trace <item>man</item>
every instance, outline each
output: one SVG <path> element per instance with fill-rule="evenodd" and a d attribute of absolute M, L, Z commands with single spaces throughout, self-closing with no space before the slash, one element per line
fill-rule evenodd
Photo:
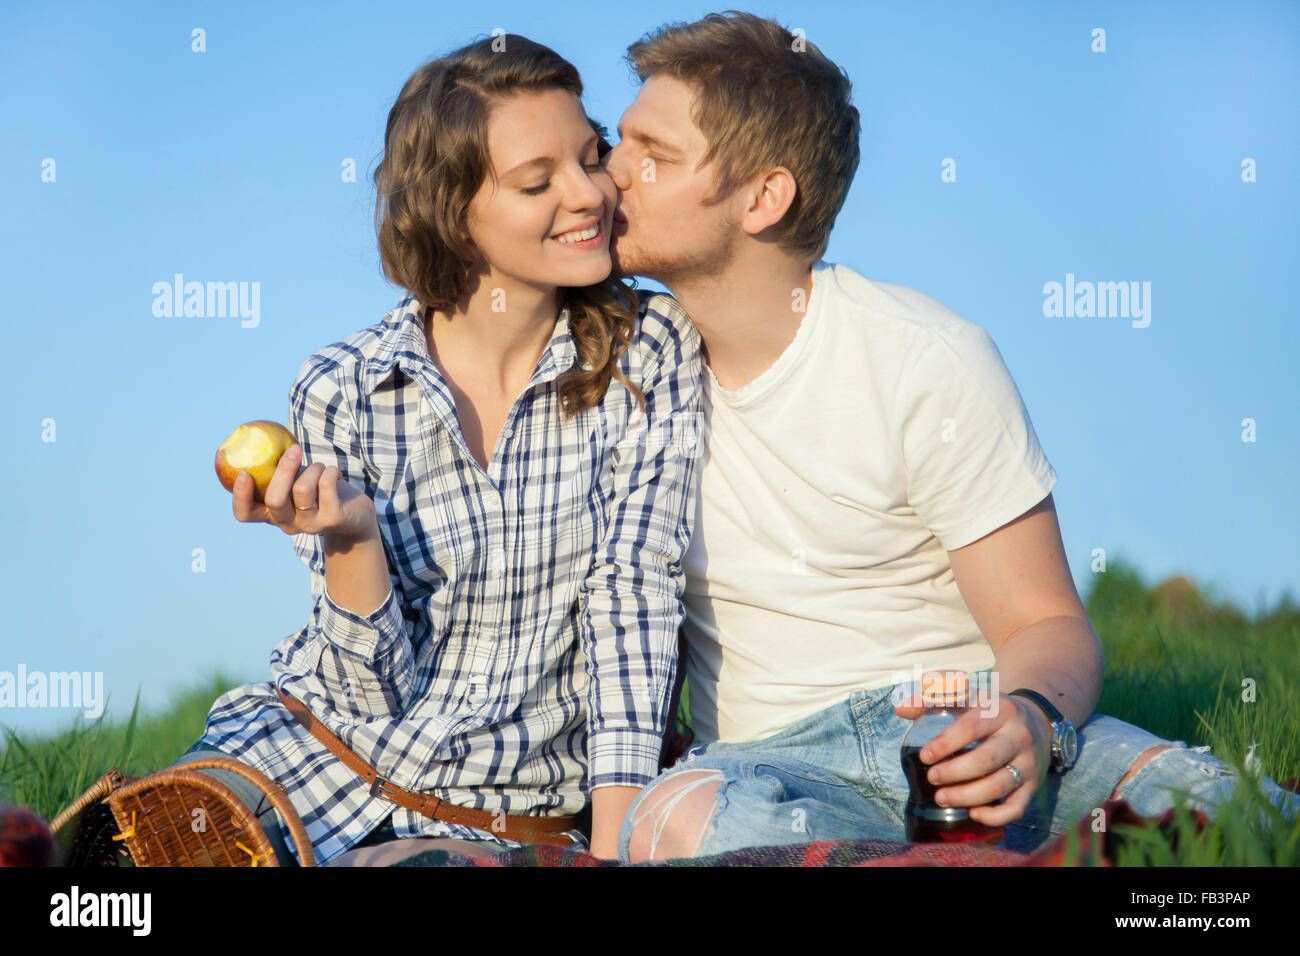
<path fill-rule="evenodd" d="M 996 707 L 968 713 L 922 752 L 941 801 L 992 827 L 1007 825 L 1007 846 L 1028 850 L 1110 797 L 1125 797 L 1142 814 L 1169 806 L 1164 784 L 1187 785 L 1207 804 L 1226 797 L 1233 783 L 1217 758 L 1092 711 L 1101 687 L 1102 651 L 1069 574 L 1051 493 L 1056 479 L 997 347 L 984 331 L 918 291 L 866 278 L 821 259 L 858 163 L 859 122 L 847 77 L 810 42 L 756 16 L 712 14 L 695 23 L 662 29 L 629 47 L 628 60 L 644 84 L 619 124 L 620 141 L 606 159 L 621 196 L 611 237 L 617 272 L 652 277 L 669 287 L 701 332 L 707 360 L 699 511 L 686 564 L 687 671 L 694 729 L 704 745 L 635 796 L 623 823 L 618 856 L 630 860 L 711 854 L 740 847 L 843 838 L 903 839 L 907 785 L 898 758 L 902 734 L 922 709 L 905 697 L 908 676 L 937 668 L 996 674 Z M 1292 796 L 1266 781 L 1279 806 Z"/>

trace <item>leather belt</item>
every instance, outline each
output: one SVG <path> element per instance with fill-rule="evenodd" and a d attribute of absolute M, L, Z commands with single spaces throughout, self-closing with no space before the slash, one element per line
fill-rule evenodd
<path fill-rule="evenodd" d="M 345 765 L 369 784 L 371 797 L 382 798 L 432 819 L 473 827 L 506 839 L 522 843 L 546 843 L 567 846 L 574 842 L 564 831 L 579 829 L 579 816 L 549 817 L 513 816 L 455 805 L 431 795 L 406 790 L 379 775 L 312 714 L 306 706 L 277 689 L 277 693 L 285 707 L 310 733 Z"/>

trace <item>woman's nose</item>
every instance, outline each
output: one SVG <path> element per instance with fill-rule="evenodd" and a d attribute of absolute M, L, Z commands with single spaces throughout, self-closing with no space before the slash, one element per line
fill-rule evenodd
<path fill-rule="evenodd" d="M 599 172 L 592 173 L 582 167 L 576 175 L 572 178 L 570 187 L 566 191 L 566 205 L 575 210 L 579 210 L 598 207 L 604 204 L 607 198 L 604 192 L 595 181 L 593 177 L 603 175 Z"/>

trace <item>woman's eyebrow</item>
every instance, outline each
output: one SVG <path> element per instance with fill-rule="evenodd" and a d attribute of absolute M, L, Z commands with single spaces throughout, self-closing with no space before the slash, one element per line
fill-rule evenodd
<path fill-rule="evenodd" d="M 518 164 L 505 173 L 503 177 L 511 175 L 527 167 L 538 166 L 548 169 L 555 167 L 555 159 L 549 155 L 531 159 Z M 583 153 L 594 145 L 599 146 L 599 140 L 594 130 L 584 142 L 582 149 Z"/>

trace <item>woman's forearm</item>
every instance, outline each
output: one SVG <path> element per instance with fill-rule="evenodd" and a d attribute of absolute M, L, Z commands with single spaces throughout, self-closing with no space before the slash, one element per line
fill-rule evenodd
<path fill-rule="evenodd" d="M 376 522 L 371 529 L 358 538 L 336 536 L 329 533 L 324 534 L 326 590 L 330 599 L 341 608 L 361 617 L 368 617 L 384 604 L 391 586 L 389 572 L 381 535 Z"/>
<path fill-rule="evenodd" d="M 641 788 L 632 786 L 611 785 L 595 788 L 592 792 L 592 837 L 590 847 L 592 855 L 608 859 L 617 859 L 618 847 L 618 837 L 625 814 Z"/>
<path fill-rule="evenodd" d="M 403 598 L 400 583 L 390 575 L 384 541 L 375 523 L 373 533 L 336 538 L 328 534 L 315 545 L 325 553 L 325 596 L 317 601 L 319 632 L 324 641 L 315 672 L 335 710 L 354 716 L 402 717 L 410 703 L 415 683 L 415 659 L 402 607 Z"/>

